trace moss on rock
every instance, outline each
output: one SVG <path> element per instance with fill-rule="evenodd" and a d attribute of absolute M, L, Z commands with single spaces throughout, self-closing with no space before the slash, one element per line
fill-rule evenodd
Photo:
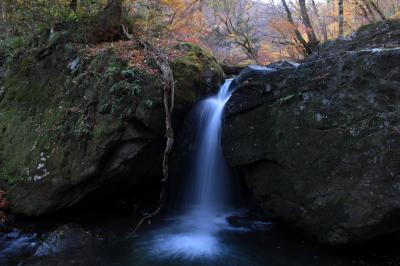
<path fill-rule="evenodd" d="M 172 63 L 172 67 L 174 74 L 174 78 L 176 82 L 176 96 L 188 102 L 193 102 L 206 95 L 216 90 L 223 80 L 224 74 L 214 57 L 198 46 L 190 43 L 181 43 L 177 48 L 184 51 L 184 55 L 175 59 Z"/>
<path fill-rule="evenodd" d="M 0 62 L 0 184 L 7 189 L 13 212 L 28 215 L 41 215 L 74 205 L 93 192 L 101 189 L 103 184 L 115 184 L 115 190 L 145 182 L 161 173 L 161 163 L 164 135 L 164 115 L 161 79 L 158 74 L 131 64 L 126 58 L 120 57 L 114 44 L 95 50 L 95 54 L 88 54 L 77 45 L 66 41 L 66 33 L 54 34 L 43 41 L 29 43 L 23 39 L 8 40 L 0 45 L 0 53 L 4 58 Z M 210 66 L 215 67 L 216 61 L 196 46 L 184 45 L 192 48 L 184 52 L 173 64 L 174 74 L 177 78 L 177 87 L 176 100 L 179 104 L 174 113 L 178 115 L 192 105 L 200 96 L 207 93 L 207 73 L 211 71 L 212 80 L 221 80 L 221 74 L 218 68 L 211 70 Z M 130 45 L 124 53 L 137 52 L 138 47 Z"/>

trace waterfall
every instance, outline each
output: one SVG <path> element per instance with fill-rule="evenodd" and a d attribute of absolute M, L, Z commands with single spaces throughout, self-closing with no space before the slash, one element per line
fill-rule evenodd
<path fill-rule="evenodd" d="M 225 248 L 221 242 L 218 233 L 227 226 L 225 209 L 228 205 L 229 193 L 229 172 L 222 154 L 221 139 L 221 129 L 223 110 L 231 95 L 230 86 L 234 79 L 227 79 L 217 94 L 206 99 L 199 103 L 196 110 L 197 136 L 195 154 L 193 158 L 193 167 L 186 178 L 190 181 L 187 190 L 189 194 L 186 198 L 184 204 L 187 208 L 182 216 L 169 218 L 168 226 L 154 233 L 154 237 L 150 242 L 152 254 L 157 257 L 176 257 L 188 259 L 201 258 L 214 258 L 223 253 Z"/>
<path fill-rule="evenodd" d="M 194 157 L 192 172 L 189 177 L 192 184 L 192 188 L 188 190 L 190 194 L 187 200 L 191 209 L 191 213 L 197 214 L 203 218 L 214 215 L 221 209 L 225 207 L 229 198 L 227 169 L 225 161 L 223 157 L 221 143 L 221 127 L 223 111 L 226 104 L 230 97 L 231 93 L 229 89 L 233 79 L 227 79 L 217 94 L 204 100 L 199 104 L 198 113 L 198 127 L 196 146 L 196 154 Z"/>

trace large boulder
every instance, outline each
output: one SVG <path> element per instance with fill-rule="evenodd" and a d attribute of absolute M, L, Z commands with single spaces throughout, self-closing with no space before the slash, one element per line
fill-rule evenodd
<path fill-rule="evenodd" d="M 12 213 L 31 215 L 47 214 L 77 204 L 86 198 L 107 199 L 127 189 L 143 190 L 143 186 L 150 182 L 157 183 L 161 175 L 161 163 L 165 141 L 165 127 L 162 82 L 154 61 L 148 57 L 138 43 L 131 41 L 85 46 L 70 42 L 68 32 L 52 32 L 47 36 L 31 40 L 16 37 L 0 43 L 0 187 L 4 187 L 8 194 Z M 174 116 L 175 127 L 179 127 L 180 119 L 194 103 L 223 81 L 223 73 L 216 61 L 197 46 L 183 43 L 177 43 L 168 48 L 177 82 Z M 178 72 L 191 64 L 194 66 L 188 76 Z M 194 81 L 205 86 L 193 87 Z"/>
<path fill-rule="evenodd" d="M 239 170 L 267 217 L 283 221 L 292 228 L 323 243 L 334 244 L 343 244 L 364 242 L 378 236 L 400 230 L 400 34 L 400 21 L 389 21 L 363 27 L 352 36 L 330 42 L 322 46 L 319 52 L 300 64 L 290 63 L 274 65 L 271 69 L 249 68 L 239 77 L 238 88 L 233 94 L 227 106 L 223 127 L 223 148 L 229 163 Z"/>

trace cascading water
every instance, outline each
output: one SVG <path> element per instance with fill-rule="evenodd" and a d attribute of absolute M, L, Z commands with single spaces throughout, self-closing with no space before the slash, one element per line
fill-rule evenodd
<path fill-rule="evenodd" d="M 217 94 L 200 102 L 196 114 L 198 118 L 198 128 L 196 146 L 196 154 L 193 159 L 193 167 L 191 173 L 187 178 L 191 180 L 188 190 L 190 194 L 186 197 L 186 201 L 184 205 L 188 206 L 182 216 L 171 218 L 167 226 L 161 231 L 155 232 L 155 237 L 149 244 L 153 254 L 158 257 L 174 257 L 188 259 L 192 259 L 200 257 L 205 258 L 214 258 L 219 254 L 223 253 L 223 248 L 217 235 L 220 230 L 228 225 L 225 219 L 226 215 L 223 211 L 227 206 L 229 196 L 228 173 L 225 161 L 223 157 L 221 145 L 221 127 L 223 111 L 226 103 L 231 95 L 230 86 L 234 79 L 227 79 Z"/>
<path fill-rule="evenodd" d="M 231 92 L 229 89 L 233 79 L 227 79 L 223 85 L 217 95 L 208 98 L 201 102 L 198 110 L 199 112 L 198 128 L 197 153 L 194 158 L 193 171 L 190 177 L 193 182 L 192 189 L 189 190 L 191 194 L 187 200 L 193 214 L 198 214 L 204 217 L 213 216 L 226 205 L 229 197 L 227 189 L 229 180 L 227 178 L 227 169 L 225 161 L 223 157 L 221 145 L 221 128 L 222 116 L 225 105 L 229 99 Z"/>

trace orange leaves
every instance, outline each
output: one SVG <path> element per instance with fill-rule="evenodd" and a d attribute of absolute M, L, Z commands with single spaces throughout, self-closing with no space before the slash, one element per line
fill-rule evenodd
<path fill-rule="evenodd" d="M 194 36 L 198 36 L 204 34 L 207 29 L 207 23 L 204 15 L 198 7 L 197 5 L 199 1 L 195 0 L 188 1 L 182 0 L 165 0 L 162 2 L 166 2 L 166 6 L 171 10 L 171 13 L 169 21 L 170 23 L 168 28 L 170 32 L 176 34 L 178 38 L 182 39 L 186 39 L 191 38 L 198 39 Z"/>
<path fill-rule="evenodd" d="M 167 7 L 176 12 L 182 13 L 185 9 L 186 5 L 185 1 L 181 0 L 161 0 L 161 4 Z"/>
<path fill-rule="evenodd" d="M 274 18 L 269 21 L 269 25 L 271 28 L 272 29 L 277 31 L 282 34 L 286 36 L 295 30 L 295 29 L 297 25 L 292 25 L 290 22 L 283 18 Z"/>
<path fill-rule="evenodd" d="M 80 53 L 83 58 L 92 58 L 96 56 L 102 52 L 108 49 L 112 49 L 116 57 L 127 63 L 129 67 L 139 69 L 152 74 L 158 73 L 158 69 L 149 65 L 148 63 L 150 59 L 142 48 L 138 48 L 139 44 L 133 40 L 128 41 L 121 41 L 109 43 L 102 43 L 79 49 Z M 168 56 L 171 60 L 178 57 L 182 56 L 184 52 L 176 48 L 178 42 L 174 39 L 168 39 L 152 38 L 148 37 L 156 46 L 160 47 L 167 52 Z"/>
<path fill-rule="evenodd" d="M 96 56 L 102 52 L 108 49 L 112 49 L 115 54 L 115 56 L 125 62 L 127 62 L 129 67 L 134 67 L 145 71 L 152 74 L 157 73 L 158 70 L 150 67 L 147 65 L 145 53 L 142 49 L 134 49 L 138 44 L 134 41 L 117 41 L 119 42 L 106 43 L 102 43 L 90 46 L 89 48 L 82 48 L 80 52 L 84 58 L 91 58 Z"/>

